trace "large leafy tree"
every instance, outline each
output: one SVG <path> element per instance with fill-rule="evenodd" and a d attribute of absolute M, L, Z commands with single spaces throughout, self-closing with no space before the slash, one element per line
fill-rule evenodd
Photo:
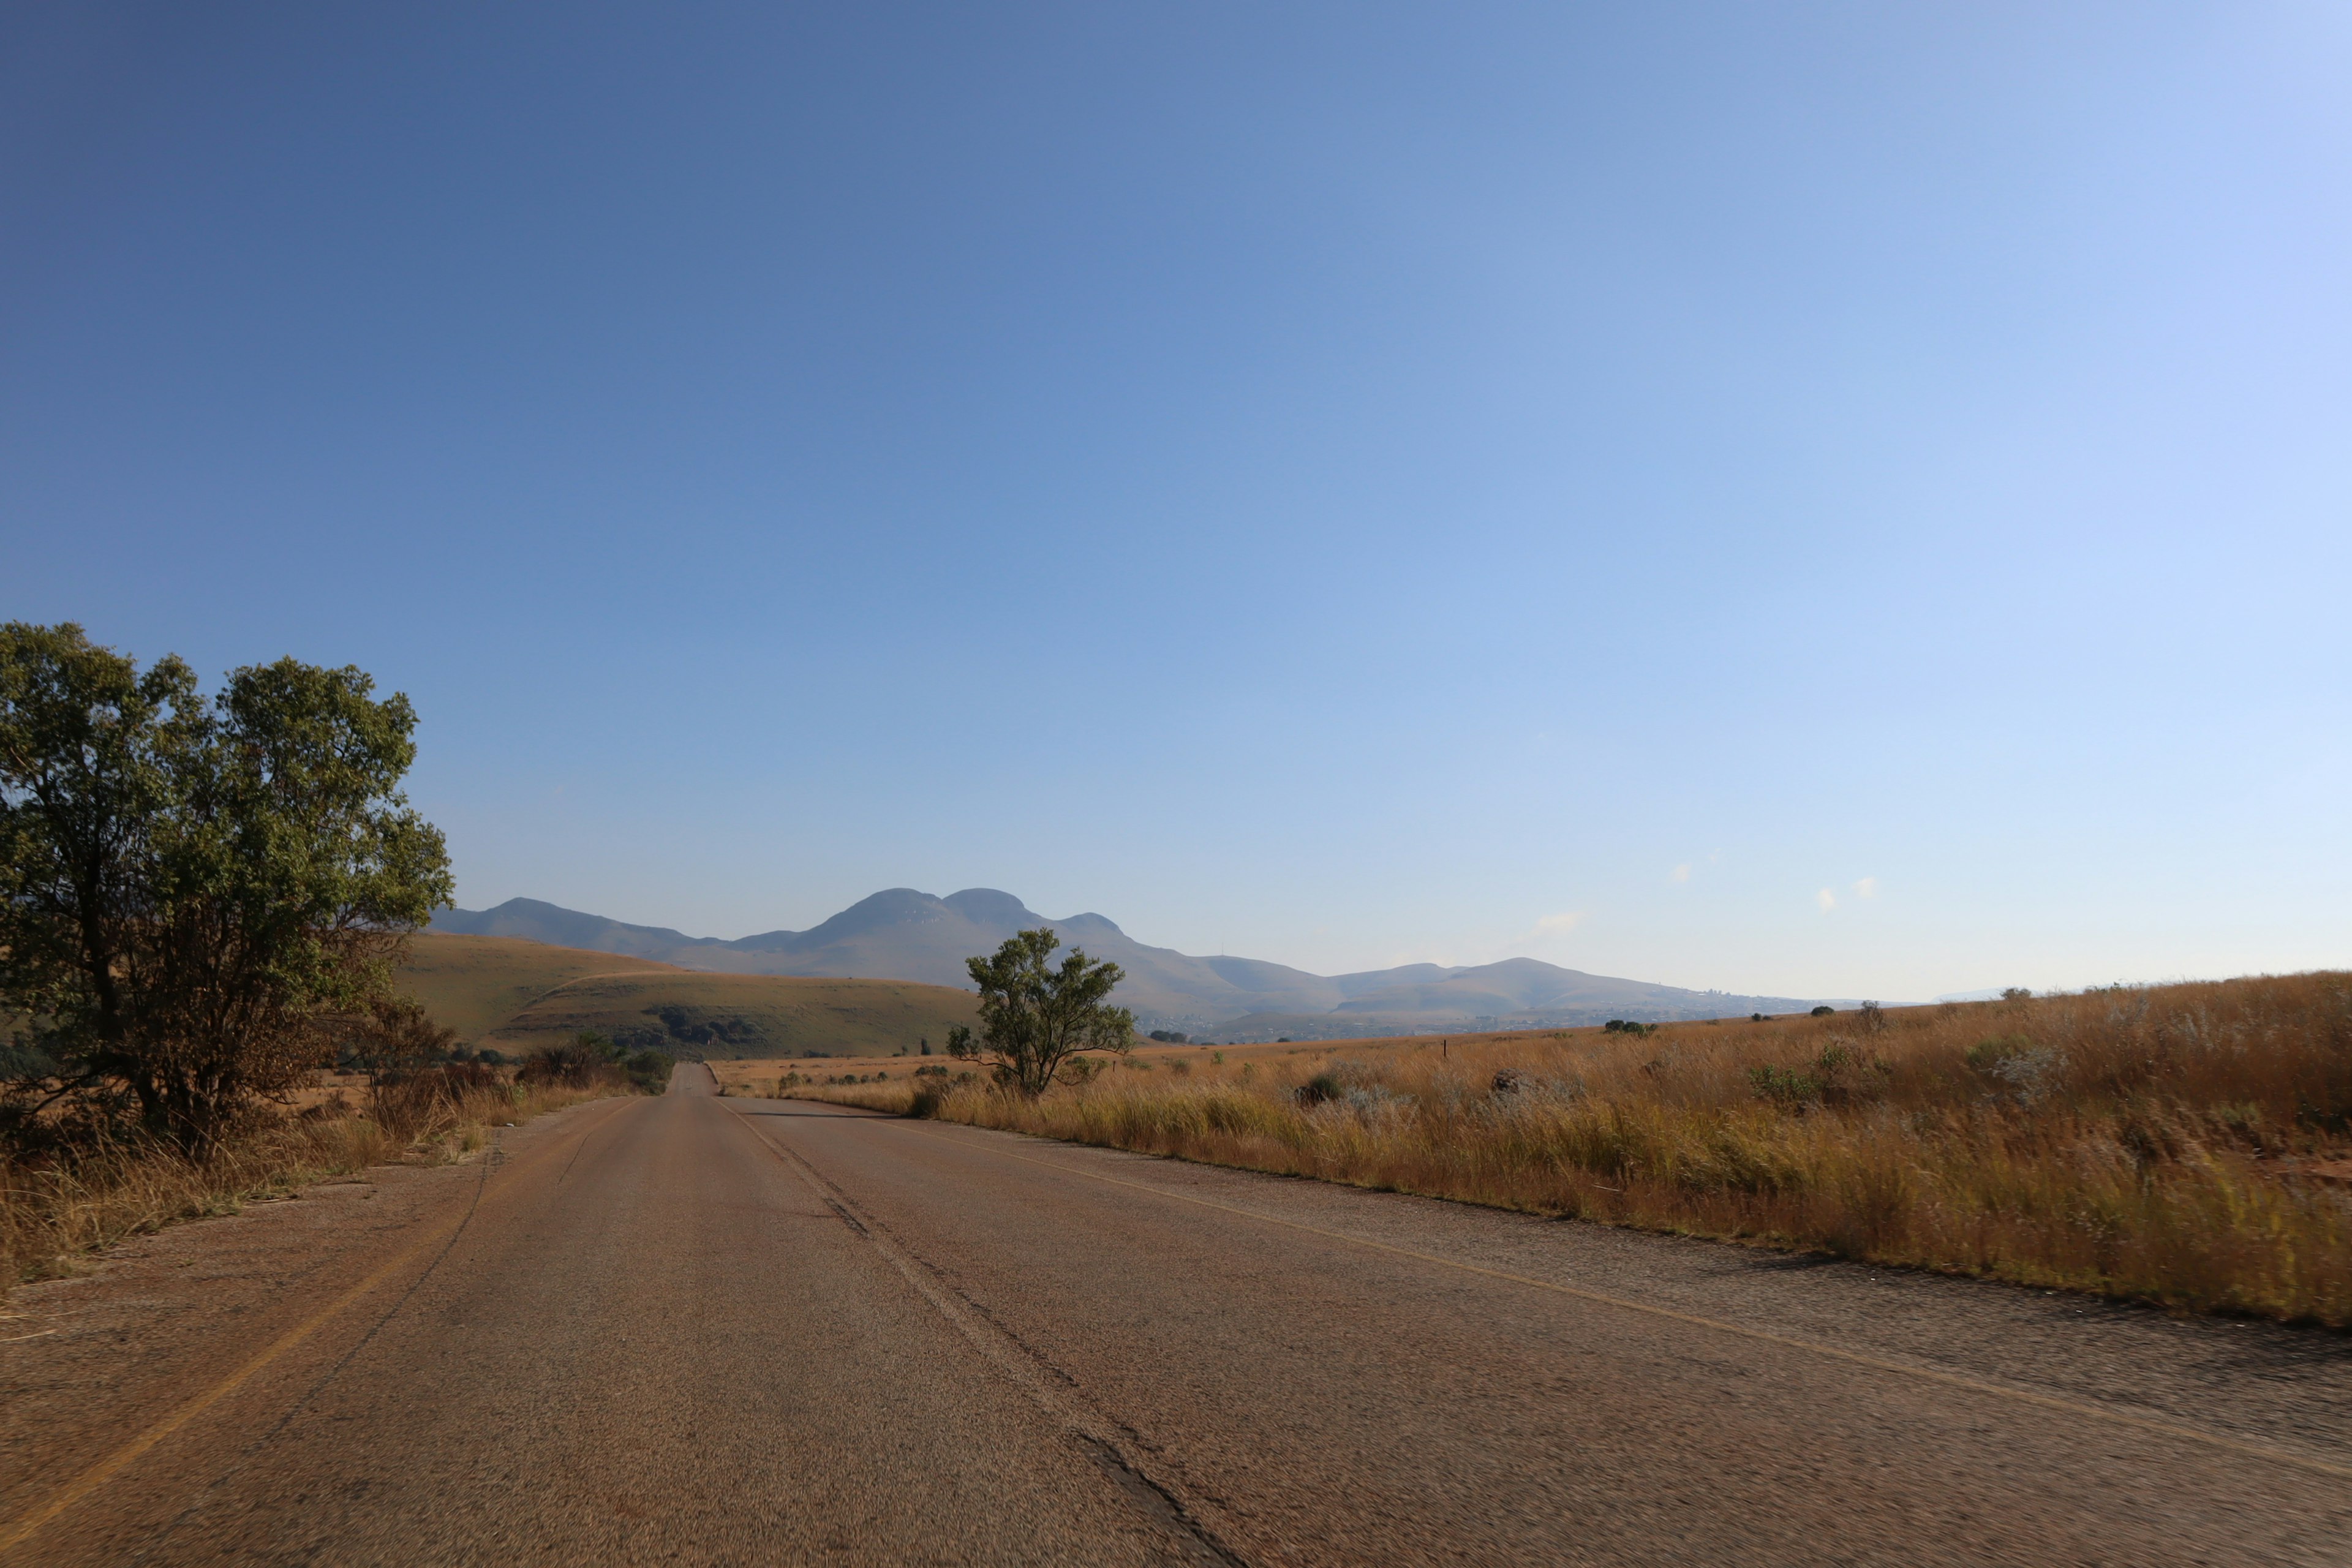
<path fill-rule="evenodd" d="M 260 1101 L 284 1095 L 329 1053 L 337 1024 L 392 1006 L 391 967 L 406 939 L 453 890 L 442 836 L 409 807 L 397 784 L 415 757 L 413 708 L 399 693 L 378 701 L 364 672 L 280 662 L 235 670 L 208 703 L 184 662 L 167 657 L 142 674 L 131 658 L 89 642 L 79 626 L 0 626 L 0 1007 L 16 1015 L 13 1104 L 20 1115 L 46 1100 L 123 1098 L 148 1130 L 195 1147 L 215 1141 Z"/>
<path fill-rule="evenodd" d="M 979 1036 L 957 1025 L 948 1035 L 949 1055 L 962 1059 L 982 1061 L 992 1067 L 998 1081 L 1033 1098 L 1041 1095 L 1072 1059 L 1087 1052 L 1125 1053 L 1132 1047 L 1134 1019 L 1129 1009 L 1109 1005 L 1108 997 L 1124 973 L 1114 962 L 1090 960 L 1082 949 L 1074 949 L 1056 965 L 1048 961 L 1060 941 L 1050 928 L 1024 931 L 1006 941 L 993 956 L 969 958 L 967 967 L 981 992 Z"/>

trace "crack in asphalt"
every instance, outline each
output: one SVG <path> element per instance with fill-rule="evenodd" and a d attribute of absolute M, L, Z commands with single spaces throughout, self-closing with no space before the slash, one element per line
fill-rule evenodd
<path fill-rule="evenodd" d="M 1079 1447 L 1111 1477 L 1133 1505 L 1175 1534 L 1200 1562 L 1223 1568 L 1252 1568 L 1250 1563 L 1192 1510 L 1174 1489 L 1150 1473 L 1118 1438 L 1123 1427 L 1097 1413 L 1076 1393 L 1077 1380 L 995 1320 L 995 1316 L 949 1281 L 945 1274 L 898 1242 L 884 1225 L 859 1211 L 854 1202 L 800 1153 L 766 1139 L 745 1117 L 733 1118 L 762 1147 L 792 1171 L 845 1225 L 876 1248 L 934 1310 L 1066 1430 Z M 1047 1373 L 1067 1387 L 1056 1388 L 1045 1378 Z"/>

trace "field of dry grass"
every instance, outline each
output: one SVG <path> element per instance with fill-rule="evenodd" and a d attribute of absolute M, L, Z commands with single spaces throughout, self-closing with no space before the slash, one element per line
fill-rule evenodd
<path fill-rule="evenodd" d="M 1027 1103 L 971 1080 L 924 1094 L 921 1111 L 949 1120 L 1167 1155 L 1661 1230 L 1759 1242 L 2209 1310 L 2352 1326 L 2352 974 L 2328 973 L 1814 1017 L 1664 1026 L 1642 1035 L 1595 1031 L 1363 1043 L 1215 1061 L 1211 1053 L 1158 1052 Z M 898 1112 L 915 1106 L 917 1084 L 896 1069 L 886 1082 L 789 1085 L 782 1092 Z"/>
<path fill-rule="evenodd" d="M 456 1031 L 463 1040 L 472 1044 L 560 987 L 590 976 L 626 973 L 686 975 L 691 973 L 652 960 L 549 945 L 516 938 L 488 937 L 428 931 L 414 935 L 394 979 L 399 989 L 416 998 L 436 1021 Z"/>
<path fill-rule="evenodd" d="M 600 975 L 569 982 L 518 1012 L 483 1037 L 483 1042 L 516 1055 L 591 1028 L 630 1047 L 646 1045 L 714 1059 L 818 1053 L 837 1056 L 884 1057 L 929 1038 L 937 1046 L 951 1026 L 977 1021 L 977 997 L 971 993 L 916 983 L 886 980 L 714 973 L 679 971 L 663 973 Z"/>
<path fill-rule="evenodd" d="M 716 1058 L 822 1052 L 829 1056 L 886 1057 L 927 1038 L 941 1044 L 950 1026 L 976 1021 L 976 998 L 969 992 L 903 981 L 706 973 L 651 961 L 501 938 L 425 932 L 414 938 L 396 983 L 467 1043 L 520 1055 L 591 1028 L 631 1048 L 653 1047 Z"/>
<path fill-rule="evenodd" d="M 16 1282 L 65 1273 L 80 1258 L 118 1240 L 183 1220 L 234 1212 L 244 1203 L 277 1196 L 321 1179 L 395 1162 L 442 1163 L 461 1159 L 488 1143 L 491 1129 L 627 1089 L 617 1073 L 593 1085 L 519 1084 L 498 1076 L 498 1081 L 468 1084 L 429 1075 L 376 1090 L 331 1089 L 299 1113 L 262 1124 L 207 1157 L 196 1158 L 152 1145 L 105 1147 L 66 1160 L 18 1164 L 0 1161 L 0 1292 Z"/>

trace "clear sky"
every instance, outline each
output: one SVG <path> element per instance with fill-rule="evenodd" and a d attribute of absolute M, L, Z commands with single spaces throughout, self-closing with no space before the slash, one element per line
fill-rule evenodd
<path fill-rule="evenodd" d="M 1051 915 L 1098 910 L 1146 942 L 1337 969 L 1527 954 L 1611 974 L 1754 992 L 1881 996 L 2352 964 L 2352 13 L 2338 5 L 16 5 L 0 12 L 0 617 L 69 620 L 142 658 L 177 650 L 208 673 L 282 655 L 364 667 L 423 713 L 413 798 L 447 831 L 467 907 L 523 895 L 709 935 L 805 926 L 877 888 L 999 886 Z"/>

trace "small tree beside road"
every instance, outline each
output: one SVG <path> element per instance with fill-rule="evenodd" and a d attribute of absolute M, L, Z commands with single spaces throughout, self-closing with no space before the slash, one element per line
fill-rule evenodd
<path fill-rule="evenodd" d="M 1134 1020 L 1130 1010 L 1108 1005 L 1108 996 L 1125 973 L 1114 962 L 1090 960 L 1082 949 L 1072 949 L 1057 966 L 1048 962 L 1060 941 L 1050 928 L 1024 931 L 1005 942 L 993 957 L 972 957 L 966 964 L 981 993 L 981 1026 L 978 1034 L 961 1025 L 950 1030 L 947 1042 L 950 1057 L 991 1066 L 999 1083 L 1034 1099 L 1043 1094 L 1065 1066 L 1087 1052 L 1127 1053 L 1133 1047 Z"/>

